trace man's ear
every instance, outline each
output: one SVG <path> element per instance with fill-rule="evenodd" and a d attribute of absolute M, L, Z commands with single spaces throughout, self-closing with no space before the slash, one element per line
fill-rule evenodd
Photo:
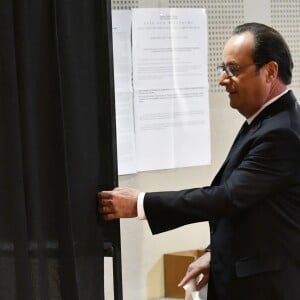
<path fill-rule="evenodd" d="M 273 61 L 270 61 L 265 65 L 267 78 L 267 82 L 269 82 L 269 83 L 277 79 L 278 75 L 278 66 L 277 62 Z"/>

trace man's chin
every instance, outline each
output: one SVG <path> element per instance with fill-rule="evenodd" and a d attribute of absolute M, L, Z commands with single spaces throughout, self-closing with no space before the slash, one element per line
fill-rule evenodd
<path fill-rule="evenodd" d="M 234 109 L 237 109 L 238 107 L 238 106 L 235 101 L 233 101 L 230 97 L 230 107 Z"/>

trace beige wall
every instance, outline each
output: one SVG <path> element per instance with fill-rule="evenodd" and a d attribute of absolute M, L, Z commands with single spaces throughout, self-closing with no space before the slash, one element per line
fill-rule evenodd
<path fill-rule="evenodd" d="M 206 247 L 209 242 L 209 231 L 207 222 L 189 225 L 166 233 L 153 236 L 150 231 L 146 221 L 141 221 L 134 219 L 121 220 L 122 263 L 124 300 L 142 300 L 159 299 L 164 296 L 163 263 L 163 253 Z M 236 133 L 244 119 L 240 115 L 229 107 L 227 95 L 223 93 L 210 93 L 211 144 L 212 148 L 212 163 L 208 166 L 157 171 L 153 172 L 144 172 L 134 175 L 120 176 L 119 181 L 120 186 L 134 187 L 143 191 L 174 190 L 192 187 L 198 187 L 209 185 L 224 159 Z M 244 0 L 244 20 L 270 23 L 270 1 L 258 0 Z M 113 300 L 111 260 L 107 258 L 105 262 L 105 272 L 106 300 Z M 300 89 L 292 88 L 300 100 Z M 139 3 L 149 6 L 150 0 L 143 1 Z M 300 69 L 299 62 L 295 69 Z M 161 3 L 167 1 L 157 1 Z"/>

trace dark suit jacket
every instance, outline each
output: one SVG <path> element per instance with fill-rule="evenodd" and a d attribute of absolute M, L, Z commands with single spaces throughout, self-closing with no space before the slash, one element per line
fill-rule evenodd
<path fill-rule="evenodd" d="M 159 233 L 187 224 L 210 220 L 212 257 L 208 299 L 245 300 L 300 300 L 300 139 L 300 108 L 292 92 L 289 92 L 267 107 L 254 119 L 245 135 L 234 143 L 222 167 L 209 187 L 170 192 L 146 193 L 144 201 L 145 212 L 152 232 Z"/>

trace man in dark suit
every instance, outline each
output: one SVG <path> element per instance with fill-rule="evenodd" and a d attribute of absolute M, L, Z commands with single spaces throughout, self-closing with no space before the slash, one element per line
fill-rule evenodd
<path fill-rule="evenodd" d="M 300 108 L 292 92 L 287 89 L 291 81 L 293 64 L 289 49 L 281 35 L 270 27 L 256 23 L 247 23 L 237 27 L 225 46 L 223 54 L 223 64 L 218 67 L 220 74 L 220 85 L 224 86 L 228 94 L 231 107 L 238 110 L 246 119 L 224 163 L 209 187 L 170 192 L 140 193 L 136 189 L 118 188 L 112 191 L 103 191 L 99 193 L 99 210 L 106 220 L 124 217 L 145 216 L 153 233 L 158 233 L 196 222 L 209 221 L 211 230 L 211 242 L 207 252 L 190 266 L 180 285 L 182 286 L 201 273 L 205 274 L 198 287 L 203 286 L 208 280 L 208 299 L 229 300 L 300 300 L 300 289 L 299 285 L 300 269 Z"/>

